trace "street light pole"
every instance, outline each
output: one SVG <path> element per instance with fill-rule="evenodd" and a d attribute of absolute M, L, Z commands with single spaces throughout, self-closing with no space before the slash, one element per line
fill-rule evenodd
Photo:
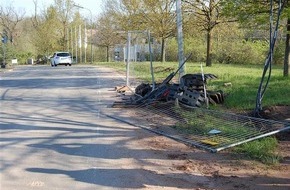
<path fill-rule="evenodd" d="M 90 16 L 91 30 L 91 41 L 90 39 L 91 47 L 91 65 L 93 62 L 93 57 L 92 42 L 93 37 L 92 32 L 93 27 L 92 18 L 92 14 L 91 10 L 82 6 L 75 4 L 73 4 L 73 6 L 78 8 L 88 10 L 90 12 Z"/>

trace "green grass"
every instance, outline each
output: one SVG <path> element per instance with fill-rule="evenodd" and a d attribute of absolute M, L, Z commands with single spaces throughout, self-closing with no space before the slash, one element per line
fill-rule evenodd
<path fill-rule="evenodd" d="M 222 90 L 226 95 L 225 101 L 222 106 L 214 107 L 214 109 L 220 109 L 242 111 L 253 111 L 255 107 L 257 93 L 263 70 L 263 65 L 242 65 L 220 64 L 213 64 L 212 68 L 203 66 L 204 73 L 210 73 L 218 76 L 218 80 L 209 80 L 207 86 L 208 89 L 213 90 Z M 273 66 L 272 71 L 271 79 L 262 102 L 263 107 L 278 105 L 290 105 L 290 77 L 283 77 L 283 65 L 278 66 Z M 279 162 L 280 158 L 278 154 L 276 154 L 278 141 L 273 137 L 269 137 L 259 140 L 250 142 L 237 147 L 234 151 L 241 153 L 252 159 L 260 161 L 267 164 L 274 164 Z M 209 131 L 216 122 L 211 118 L 206 118 L 206 124 L 202 122 L 199 123 L 195 120 L 189 120 L 188 126 L 185 124 L 174 126 L 176 129 L 188 134 L 205 133 Z M 142 81 L 149 82 L 151 81 L 150 66 L 148 62 L 132 64 L 134 68 L 130 67 L 131 76 L 133 75 Z M 160 82 L 168 76 L 172 72 L 165 69 L 170 68 L 177 69 L 178 63 L 169 62 L 165 63 L 153 63 L 156 72 L 154 75 L 155 81 Z M 100 65 L 113 68 L 121 72 L 126 72 L 126 65 L 123 63 L 97 63 Z M 186 73 L 201 73 L 200 63 L 186 63 Z M 245 131 L 236 131 L 227 127 L 221 129 L 222 131 L 226 131 L 228 134 L 245 133 Z M 233 85 L 227 87 L 223 84 L 230 83 Z M 176 77 L 173 81 L 177 81 Z M 193 129 L 192 126 L 196 126 Z"/>
<path fill-rule="evenodd" d="M 263 70 L 263 66 L 259 65 L 215 65 L 212 67 L 207 67 L 204 69 L 206 73 L 207 72 L 215 74 L 220 78 L 215 81 L 213 80 L 209 82 L 209 86 L 212 86 L 217 89 L 222 89 L 228 96 L 226 97 L 225 106 L 230 109 L 232 108 L 240 110 L 251 109 L 255 108 L 255 102 L 259 85 L 261 80 Z M 283 73 L 282 66 L 278 67 L 279 66 L 272 68 L 272 72 L 270 82 L 263 99 L 263 106 L 284 105 L 290 105 L 290 77 L 283 77 L 282 74 Z M 228 88 L 223 86 L 224 82 L 232 82 L 232 87 Z"/>
<path fill-rule="evenodd" d="M 230 139 L 228 141 L 234 140 L 238 140 L 235 138 L 241 138 L 246 135 L 249 134 L 250 130 L 254 127 L 254 125 L 250 123 L 244 123 L 228 120 L 219 116 L 212 114 L 207 114 L 203 111 L 198 110 L 200 109 L 196 109 L 193 111 L 186 111 L 182 109 L 177 107 L 176 109 L 175 107 L 175 112 L 180 114 L 187 122 L 186 124 L 182 124 L 175 126 L 177 129 L 186 130 L 188 134 L 192 134 L 207 135 L 210 130 L 215 129 L 222 131 L 222 135 L 226 136 Z M 252 129 L 252 132 L 257 132 L 256 130 Z M 248 126 L 247 128 L 245 127 Z"/>
<path fill-rule="evenodd" d="M 250 135 L 255 135 L 262 134 L 256 129 L 255 124 L 251 122 L 245 123 L 234 121 L 224 119 L 215 115 L 202 113 L 199 108 L 193 111 L 184 111 L 177 107 L 175 110 L 178 113 L 188 122 L 184 123 L 178 123 L 173 127 L 181 133 L 188 135 L 200 135 L 215 143 L 219 144 L 219 146 L 224 146 L 239 141 L 246 140 L 246 137 Z M 277 148 L 278 142 L 273 136 L 265 138 L 249 142 L 236 147 L 233 151 L 243 155 L 251 159 L 259 161 L 266 164 L 277 164 L 282 159 L 277 152 Z M 222 134 L 209 136 L 208 132 L 213 129 L 220 130 Z"/>
<path fill-rule="evenodd" d="M 266 164 L 278 164 L 281 159 L 281 158 L 278 153 L 276 153 L 278 142 L 276 138 L 272 137 L 268 137 L 262 139 L 243 144 L 235 148 L 235 151 L 239 153 L 243 154 L 247 157 L 251 159 L 257 160 L 262 162 Z"/>
<path fill-rule="evenodd" d="M 258 88 L 260 83 L 263 70 L 263 65 L 243 65 L 221 64 L 213 64 L 212 68 L 203 66 L 204 73 L 210 73 L 218 76 L 218 80 L 208 80 L 207 88 L 213 90 L 222 90 L 225 92 L 226 96 L 225 102 L 223 108 L 227 109 L 244 110 L 253 110 L 255 107 Z M 262 102 L 262 106 L 285 105 L 290 105 L 290 77 L 283 77 L 283 71 L 282 64 L 278 66 L 273 66 L 270 82 L 269 84 Z M 151 82 L 150 66 L 148 62 L 137 63 L 131 65 L 135 68 L 130 67 L 131 74 L 145 82 Z M 154 70 L 159 71 L 154 74 L 155 81 L 160 82 L 173 71 L 165 70 L 168 68 L 177 69 L 179 63 L 173 62 L 165 62 L 167 63 L 154 62 L 153 64 Z M 109 63 L 96 63 L 99 65 L 110 67 L 125 73 L 126 69 L 126 65 L 122 62 L 113 62 Z M 201 71 L 200 63 L 186 63 L 186 73 L 200 73 Z M 225 87 L 223 83 L 231 83 L 232 87 Z M 177 81 L 176 77 L 173 81 Z"/>

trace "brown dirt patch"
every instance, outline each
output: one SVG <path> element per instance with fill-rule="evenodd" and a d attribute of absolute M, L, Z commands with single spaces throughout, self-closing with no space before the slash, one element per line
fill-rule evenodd
<path fill-rule="evenodd" d="M 261 113 L 263 117 L 267 119 L 280 120 L 288 120 L 290 123 L 290 106 L 285 105 L 282 105 L 278 106 L 273 106 L 265 108 L 263 112 Z"/>
<path fill-rule="evenodd" d="M 162 154 L 167 159 L 163 161 L 170 164 L 167 165 L 173 173 L 178 172 L 183 172 L 190 176 L 195 176 L 198 174 L 206 177 L 210 182 L 214 184 L 214 188 L 206 185 L 208 184 L 199 184 L 198 186 L 204 189 L 230 190 L 235 189 L 263 190 L 278 189 L 285 190 L 290 188 L 290 162 L 286 163 L 286 162 L 276 165 L 269 166 L 256 161 L 249 160 L 240 155 L 232 153 L 229 151 L 224 151 L 217 153 L 211 153 L 191 147 L 186 146 L 182 144 L 162 136 L 153 136 L 151 137 L 143 138 L 142 142 L 142 146 L 150 147 L 151 150 L 156 154 Z"/>
<path fill-rule="evenodd" d="M 276 120 L 285 121 L 290 123 L 290 106 L 284 105 L 280 105 L 276 106 L 273 106 L 265 108 L 262 114 L 263 117 L 267 119 L 271 119 Z M 284 164 L 290 164 L 290 131 L 285 131 L 287 132 L 282 132 L 276 135 L 276 136 L 279 141 L 279 152 L 282 157 L 283 157 L 282 162 Z"/>
<path fill-rule="evenodd" d="M 199 184 L 200 189 L 211 189 L 224 190 L 228 189 L 267 190 L 276 189 L 283 190 L 290 189 L 290 132 L 286 132 L 279 135 L 279 153 L 283 156 L 283 160 L 280 164 L 274 165 L 268 165 L 248 159 L 242 155 L 234 153 L 229 150 L 222 151 L 218 153 L 210 153 L 193 147 L 189 147 L 182 144 L 162 136 L 154 136 L 150 138 L 145 138 L 147 141 L 142 140 L 142 146 L 147 146 L 156 153 L 164 154 L 165 158 L 171 161 L 170 170 L 174 172 L 183 172 L 191 176 L 196 176 L 197 173 L 209 179 L 214 185 L 214 187 L 210 187 L 205 184 Z M 290 106 L 274 106 L 265 110 L 264 115 L 267 119 L 281 120 L 290 122 Z"/>

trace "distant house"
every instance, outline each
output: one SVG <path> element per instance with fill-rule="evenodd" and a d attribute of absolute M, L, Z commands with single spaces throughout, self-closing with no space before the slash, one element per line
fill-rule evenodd
<path fill-rule="evenodd" d="M 149 47 L 148 40 L 144 38 L 143 39 L 139 39 L 137 43 L 133 44 L 133 42 L 130 47 L 131 48 L 127 48 L 127 44 L 119 44 L 114 47 L 114 60 L 117 61 L 127 61 L 127 49 L 129 49 L 129 61 L 136 62 L 149 61 Z M 152 55 L 153 54 L 157 52 L 161 52 L 161 45 L 155 40 L 151 40 Z"/>

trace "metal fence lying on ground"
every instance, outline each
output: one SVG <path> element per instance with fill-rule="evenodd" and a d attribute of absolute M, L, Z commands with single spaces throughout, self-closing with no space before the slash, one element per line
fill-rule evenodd
<path fill-rule="evenodd" d="M 277 121 L 258 118 L 222 112 L 217 110 L 212 110 L 201 108 L 194 108 L 182 105 L 172 101 L 170 102 L 159 102 L 158 101 L 147 104 L 125 106 L 128 112 L 134 116 L 134 120 L 127 121 L 126 119 L 120 119 L 128 123 L 141 127 L 166 136 L 193 146 L 207 150 L 212 152 L 216 152 L 248 142 L 272 135 L 282 131 L 290 130 L 290 123 L 286 122 Z M 123 107 L 121 111 L 125 111 Z"/>

